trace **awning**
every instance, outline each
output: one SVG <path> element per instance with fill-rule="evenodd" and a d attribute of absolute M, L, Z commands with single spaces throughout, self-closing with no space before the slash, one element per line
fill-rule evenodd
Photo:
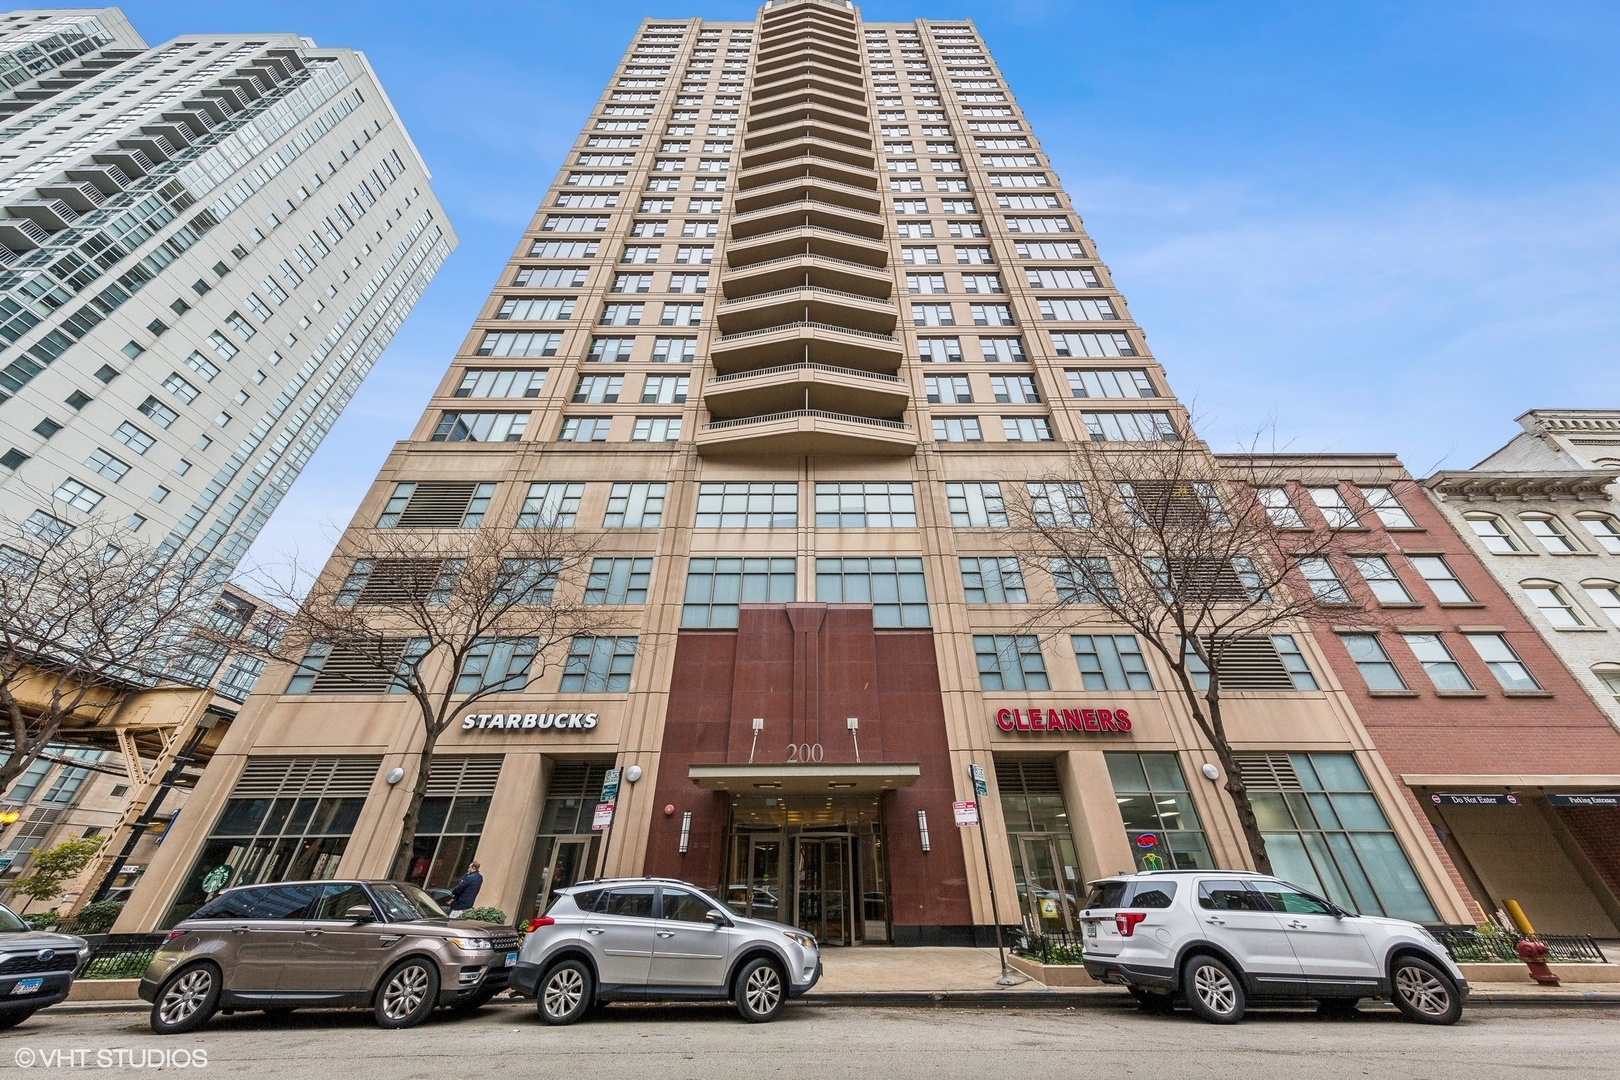
<path fill-rule="evenodd" d="M 872 763 L 797 763 L 689 765 L 689 779 L 702 789 L 725 791 L 737 795 L 779 794 L 787 795 L 872 794 L 913 786 L 920 776 L 920 766 L 915 763 L 876 762 Z"/>

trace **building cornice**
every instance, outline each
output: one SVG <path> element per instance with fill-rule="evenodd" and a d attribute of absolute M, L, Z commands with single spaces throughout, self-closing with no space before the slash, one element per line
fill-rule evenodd
<path fill-rule="evenodd" d="M 1620 470 L 1593 470 L 1542 472 L 1484 472 L 1470 470 L 1439 472 L 1421 481 L 1424 487 L 1438 495 L 1473 500 L 1553 499 L 1604 500 L 1611 498 L 1607 488 L 1620 478 Z"/>

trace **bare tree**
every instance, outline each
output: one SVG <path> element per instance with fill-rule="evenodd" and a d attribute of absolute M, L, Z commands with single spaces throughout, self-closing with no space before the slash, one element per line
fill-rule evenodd
<path fill-rule="evenodd" d="M 293 678 L 316 692 L 354 690 L 403 692 L 416 705 L 422 737 L 391 874 L 402 880 L 409 871 L 421 809 L 439 740 L 452 723 L 491 695 L 522 694 L 562 663 L 571 640 L 612 629 L 615 608 L 588 602 L 584 592 L 595 545 L 572 529 L 541 523 L 537 527 L 485 526 L 474 531 L 387 529 L 349 532 L 339 543 L 325 571 L 303 595 L 301 576 L 257 588 L 293 613 L 279 642 L 266 644 L 267 651 L 300 664 Z"/>
<path fill-rule="evenodd" d="M 1218 759 L 1254 865 L 1264 873 L 1271 869 L 1257 819 L 1228 737 L 1223 686 L 1234 666 L 1268 635 L 1324 624 L 1368 625 L 1377 617 L 1354 601 L 1336 575 L 1322 572 L 1342 562 L 1344 532 L 1355 520 L 1329 521 L 1327 528 L 1309 527 L 1285 497 L 1286 472 L 1265 454 L 1243 455 L 1218 461 L 1199 442 L 1169 441 L 1128 447 L 1082 444 L 1062 464 L 1008 499 L 1008 548 L 1052 566 L 1057 599 L 1028 620 L 1031 627 L 1090 625 L 1129 628 L 1164 660 L 1197 726 Z"/>
<path fill-rule="evenodd" d="M 4 791 L 58 737 L 67 721 L 93 718 L 113 709 L 130 694 L 162 685 L 191 685 L 182 664 L 195 623 L 221 586 L 219 567 L 198 558 L 167 555 L 136 543 L 129 532 L 109 523 L 92 521 L 66 533 L 16 527 L 15 523 L 0 523 L 0 531 L 11 538 L 0 544 L 0 708 L 5 726 L 0 735 L 0 791 Z"/>

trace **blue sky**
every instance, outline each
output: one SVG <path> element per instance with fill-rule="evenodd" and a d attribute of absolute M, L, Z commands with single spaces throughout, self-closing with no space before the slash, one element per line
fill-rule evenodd
<path fill-rule="evenodd" d="M 1620 4 L 1600 2 L 1252 0 L 1177 2 L 916 2 L 863 4 L 868 20 L 974 17 L 1179 395 L 1193 403 L 1211 445 L 1231 450 L 1274 424 L 1277 442 L 1296 450 L 1397 451 L 1416 473 L 1473 464 L 1517 431 L 1512 418 L 1530 407 L 1620 407 L 1620 93 Z M 350 516 L 391 444 L 410 430 L 643 14 L 752 20 L 755 4 L 688 0 L 450 4 L 138 0 L 122 7 L 152 44 L 185 32 L 289 30 L 367 52 L 428 163 L 462 243 L 259 540 L 254 558 L 318 560 Z"/>

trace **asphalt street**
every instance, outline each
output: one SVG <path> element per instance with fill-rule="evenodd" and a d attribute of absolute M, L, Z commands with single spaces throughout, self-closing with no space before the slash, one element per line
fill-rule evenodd
<path fill-rule="evenodd" d="M 1067 1009 L 856 1008 L 796 1004 L 772 1025 L 745 1026 L 729 1008 L 702 1006 L 615 1006 L 568 1029 L 542 1026 L 528 1007 L 492 1006 L 467 1019 L 440 1015 L 412 1031 L 382 1031 L 364 1013 L 306 1012 L 272 1019 L 256 1013 L 217 1018 L 199 1034 L 160 1038 L 149 1033 L 142 1013 L 50 1010 L 0 1037 L 0 1074 L 59 1075 L 163 1070 L 166 1075 L 254 1076 L 263 1080 L 412 1080 L 465 1080 L 483 1077 L 737 1078 L 742 1077 L 958 1078 L 1049 1077 L 1280 1080 L 1350 1077 L 1480 1080 L 1523 1076 L 1614 1077 L 1620 1061 L 1620 1008 L 1481 1008 L 1449 1030 L 1404 1024 L 1391 1009 L 1369 1009 L 1353 1019 L 1325 1019 L 1303 1011 L 1257 1012 L 1236 1028 L 1205 1025 L 1182 1013 L 1165 1018 L 1126 1007 Z"/>

